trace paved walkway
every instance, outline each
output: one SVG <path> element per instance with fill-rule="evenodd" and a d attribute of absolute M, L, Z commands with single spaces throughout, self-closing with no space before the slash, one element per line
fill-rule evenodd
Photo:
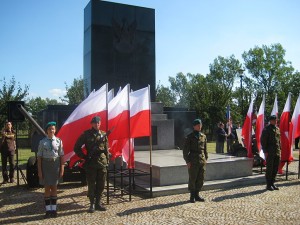
<path fill-rule="evenodd" d="M 188 202 L 189 194 L 183 194 L 144 199 L 134 195 L 130 203 L 127 197 L 111 199 L 106 212 L 96 212 L 92 214 L 87 213 L 88 201 L 86 194 L 87 190 L 86 186 L 82 187 L 77 184 L 67 183 L 63 184 L 59 188 L 58 200 L 59 214 L 58 218 L 43 219 L 44 213 L 43 189 L 27 189 L 25 185 L 7 184 L 0 186 L 0 224 L 93 224 L 107 224 L 111 225 L 132 224 L 156 224 L 160 225 L 167 224 L 252 224 L 300 224 L 300 180 L 298 180 L 296 175 L 290 175 L 288 181 L 285 180 L 285 176 L 278 176 L 278 183 L 279 191 L 265 191 L 265 185 L 259 185 L 237 188 L 229 190 L 218 189 L 216 190 L 202 191 L 202 195 L 207 201 L 203 203 L 198 202 L 193 204 Z M 298 163 L 292 163 L 291 170 L 297 171 Z"/>

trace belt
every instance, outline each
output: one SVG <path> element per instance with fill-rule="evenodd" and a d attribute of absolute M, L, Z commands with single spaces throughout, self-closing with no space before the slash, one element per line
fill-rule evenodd
<path fill-rule="evenodd" d="M 61 157 L 54 157 L 52 158 L 43 158 L 44 161 L 54 162 L 55 161 Z"/>

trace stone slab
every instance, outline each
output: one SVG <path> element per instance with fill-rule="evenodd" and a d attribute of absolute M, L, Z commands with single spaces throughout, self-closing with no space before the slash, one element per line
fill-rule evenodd
<path fill-rule="evenodd" d="M 172 150 L 158 150 L 152 151 L 152 176 L 153 186 L 162 186 L 171 185 L 188 184 L 188 173 L 185 161 L 183 159 L 182 150 L 170 149 Z M 238 157 L 230 156 L 223 154 L 209 154 L 209 159 L 207 163 L 205 179 L 206 181 L 228 179 L 248 176 L 252 175 L 252 159 L 242 157 Z M 149 171 L 150 159 L 150 151 L 135 151 L 135 163 L 136 168 L 145 171 Z"/>

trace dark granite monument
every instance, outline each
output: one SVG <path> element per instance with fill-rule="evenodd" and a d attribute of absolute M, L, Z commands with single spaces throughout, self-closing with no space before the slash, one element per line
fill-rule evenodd
<path fill-rule="evenodd" d="M 129 83 L 131 85 L 131 89 L 136 90 L 145 87 L 149 84 L 151 87 L 151 100 L 155 101 L 155 13 L 154 9 L 121 4 L 97 0 L 91 0 L 84 10 L 84 75 L 85 87 L 88 93 L 94 89 L 98 89 L 105 83 L 109 83 L 109 89 L 113 88 L 117 90 Z"/>

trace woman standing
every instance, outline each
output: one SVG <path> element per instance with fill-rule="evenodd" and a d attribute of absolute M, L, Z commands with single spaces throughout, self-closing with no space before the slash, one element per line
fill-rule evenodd
<path fill-rule="evenodd" d="M 14 169 L 15 171 L 14 157 L 16 148 L 15 137 L 15 133 L 12 127 L 12 123 L 8 121 L 5 125 L 5 129 L 2 132 L 1 152 L 2 172 L 3 180 L 3 184 L 7 183 L 8 182 L 13 183 L 14 181 Z M 7 165 L 7 158 L 8 160 L 10 169 L 9 170 L 9 174 L 8 176 Z"/>
<path fill-rule="evenodd" d="M 63 176 L 64 172 L 64 164 L 63 157 L 64 153 L 61 139 L 60 139 L 55 136 L 56 128 L 56 122 L 49 122 L 45 128 L 47 136 L 40 141 L 37 154 L 38 160 L 38 174 L 41 185 L 44 185 L 45 191 L 44 195 L 46 212 L 45 218 L 53 217 L 57 217 L 57 185 Z"/>

